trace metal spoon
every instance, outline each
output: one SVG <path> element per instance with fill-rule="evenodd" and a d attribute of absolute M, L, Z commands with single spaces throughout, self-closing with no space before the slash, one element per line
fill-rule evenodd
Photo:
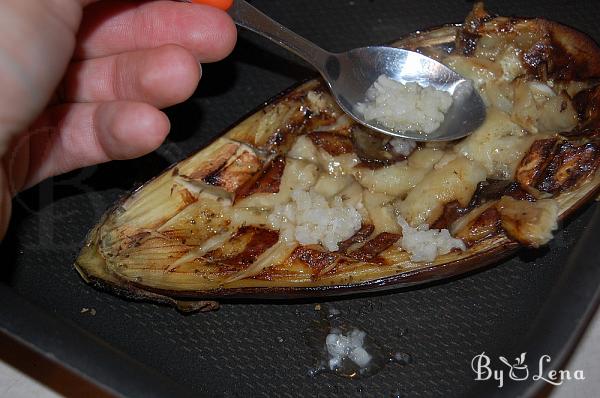
<path fill-rule="evenodd" d="M 416 52 L 391 47 L 373 46 L 354 49 L 343 53 L 330 53 L 273 20 L 243 0 L 183 0 L 190 2 L 208 4 L 227 10 L 237 25 L 255 32 L 271 40 L 296 54 L 314 66 L 323 76 L 340 107 L 353 118 L 365 126 L 385 134 L 421 141 L 440 141 L 457 139 L 468 135 L 481 125 L 486 115 L 484 103 L 470 81 L 439 62 Z M 444 121 L 437 130 L 427 134 L 417 131 L 395 131 L 375 121 L 368 121 L 354 109 L 359 102 L 364 102 L 367 90 L 381 74 L 403 83 L 413 82 L 447 92 L 453 96 L 453 103 L 445 115 Z"/>

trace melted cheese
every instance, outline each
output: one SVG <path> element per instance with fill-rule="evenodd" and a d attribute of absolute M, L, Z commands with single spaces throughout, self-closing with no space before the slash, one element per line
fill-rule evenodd
<path fill-rule="evenodd" d="M 384 194 L 365 191 L 364 196 L 364 204 L 369 216 L 369 220 L 373 225 L 375 229 L 375 234 L 386 232 L 399 233 L 401 232 L 393 206 L 394 197 Z"/>
<path fill-rule="evenodd" d="M 517 44 L 511 44 L 507 37 L 491 36 L 484 35 L 479 41 L 475 57 L 467 57 L 452 55 L 446 58 L 444 62 L 455 71 L 472 80 L 480 92 L 486 106 L 498 108 L 511 116 L 512 121 L 531 133 L 553 133 L 572 130 L 577 124 L 577 114 L 569 96 L 581 89 L 582 84 L 571 84 L 564 87 L 557 87 L 558 91 L 552 89 L 553 82 L 544 82 L 525 80 L 526 70 L 521 61 L 522 51 Z M 524 42 L 520 45 L 525 45 L 534 38 L 520 37 Z M 563 93 L 562 89 L 568 89 L 570 94 Z"/>
<path fill-rule="evenodd" d="M 509 45 L 505 48 L 504 52 L 500 56 L 498 62 L 502 70 L 502 79 L 508 81 L 512 81 L 518 77 L 523 75 L 527 72 L 521 61 L 521 55 L 522 51 L 519 49 Z"/>
<path fill-rule="evenodd" d="M 488 177 L 496 179 L 511 179 L 514 175 L 517 166 L 536 136 L 528 135 L 517 125 L 511 121 L 508 115 L 495 108 L 490 108 L 485 121 L 474 133 L 457 145 L 456 152 L 482 165 L 485 169 Z"/>
<path fill-rule="evenodd" d="M 464 57 L 462 56 L 452 55 L 447 57 L 444 61 L 446 65 L 458 73 L 467 78 L 472 80 L 476 88 L 480 88 L 488 82 L 497 80 L 503 75 L 502 68 L 497 64 L 489 60 L 471 57 Z"/>
<path fill-rule="evenodd" d="M 333 156 L 313 143 L 308 136 L 299 136 L 287 155 L 288 159 L 279 194 L 257 194 L 245 199 L 239 204 L 246 206 L 244 219 L 254 222 L 264 222 L 265 210 L 290 202 L 289 192 L 294 189 L 311 190 L 327 199 L 338 197 L 358 211 L 364 223 L 373 223 L 376 233 L 385 232 L 401 233 L 401 229 L 397 221 L 399 213 L 410 225 L 431 224 L 440 217 L 446 204 L 455 201 L 466 207 L 480 182 L 489 178 L 508 180 L 512 179 L 520 161 L 534 140 L 542 138 L 543 134 L 571 130 L 577 122 L 577 116 L 570 98 L 561 87 L 525 79 L 527 72 L 521 61 L 523 45 L 535 40 L 535 36 L 515 38 L 509 35 L 482 35 L 474 56 L 466 57 L 455 55 L 447 56 L 443 61 L 456 71 L 474 82 L 488 108 L 487 117 L 483 124 L 467 138 L 456 142 L 422 145 L 404 161 L 375 169 L 359 166 L 360 160 L 355 153 Z M 308 93 L 308 103 L 318 113 L 320 109 L 332 111 L 331 98 L 315 93 Z M 352 123 L 346 116 L 339 116 L 334 126 Z M 332 125 L 320 128 L 329 129 Z"/>
<path fill-rule="evenodd" d="M 412 227 L 422 224 L 432 224 L 442 213 L 444 204 L 457 200 L 463 207 L 468 204 L 479 182 L 486 179 L 486 172 L 483 166 L 477 162 L 461 156 L 442 167 L 431 172 L 408 193 L 405 200 L 396 202 L 396 208 Z"/>
<path fill-rule="evenodd" d="M 568 96 L 564 95 L 556 95 L 550 87 L 540 82 L 531 82 L 518 79 L 514 84 L 514 101 L 512 113 L 512 120 L 529 131 L 534 133 L 541 132 L 552 133 L 572 130 L 577 124 L 578 119 L 577 114 Z"/>
<path fill-rule="evenodd" d="M 337 195 L 345 188 L 349 185 L 355 181 L 351 176 L 347 175 L 340 176 L 338 177 L 327 174 L 321 174 L 314 187 L 314 191 L 323 196 L 329 199 Z"/>
<path fill-rule="evenodd" d="M 315 164 L 319 167 L 320 171 L 335 176 L 341 176 L 352 173 L 355 166 L 361 162 L 355 153 L 350 153 L 334 156 L 321 149 L 314 145 L 311 139 L 306 136 L 301 136 L 296 139 L 294 144 L 286 156 L 293 158 L 305 160 Z"/>
<path fill-rule="evenodd" d="M 363 205 L 364 197 L 364 191 L 360 184 L 355 181 L 350 182 L 343 190 L 338 193 L 344 204 L 352 206 L 357 209 L 363 219 L 368 217 L 366 210 Z"/>
<path fill-rule="evenodd" d="M 360 184 L 365 188 L 373 192 L 396 196 L 404 196 L 422 180 L 433 167 L 433 165 L 439 161 L 443 155 L 442 151 L 427 148 L 413 152 L 407 161 L 399 162 L 389 166 L 377 169 L 359 168 L 355 169 L 354 175 Z"/>
<path fill-rule="evenodd" d="M 309 161 L 313 163 L 317 163 L 318 153 L 318 149 L 313 143 L 311 139 L 305 135 L 301 135 L 303 136 L 298 137 L 289 151 L 286 155 L 289 158 Z"/>

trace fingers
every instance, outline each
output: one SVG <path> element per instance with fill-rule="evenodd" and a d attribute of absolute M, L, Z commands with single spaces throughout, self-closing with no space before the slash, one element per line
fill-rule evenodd
<path fill-rule="evenodd" d="M 112 160 L 133 158 L 149 153 L 162 143 L 170 128 L 169 121 L 165 114 L 148 104 L 136 102 L 109 102 L 107 103 L 72 104 L 61 105 L 48 110 L 40 119 L 27 137 L 28 141 L 16 145 L 12 162 L 6 165 L 9 175 L 17 172 L 12 165 L 16 163 L 28 152 L 30 161 L 23 187 L 29 187 L 48 177 L 70 171 L 74 169 Z"/>
<path fill-rule="evenodd" d="M 17 133 L 23 131 L 44 108 L 59 83 L 70 60 L 75 44 L 74 31 L 78 22 L 77 15 L 81 13 L 80 5 L 72 1 L 62 1 L 63 5 L 60 16 L 49 1 L 1 0 L 0 5 L 0 25 L 2 32 L 0 38 L 0 155 L 5 148 L 5 141 Z"/>
<path fill-rule="evenodd" d="M 67 102 L 93 102 L 123 100 L 146 102 L 158 108 L 164 108 L 182 102 L 191 96 L 197 87 L 201 73 L 200 66 L 190 52 L 180 46 L 172 45 L 166 45 L 159 48 L 132 52 L 77 62 L 70 66 L 63 84 L 63 99 Z"/>
<path fill-rule="evenodd" d="M 228 55 L 235 44 L 237 32 L 232 20 L 225 12 L 208 6 L 182 3 L 172 1 L 134 2 L 125 2 L 121 0 L 108 0 L 92 4 L 84 9 L 82 27 L 78 36 L 78 45 L 75 55 L 77 59 L 85 59 L 109 56 L 129 51 L 158 47 L 167 44 L 177 44 L 187 49 L 201 62 L 211 62 L 219 60 Z"/>

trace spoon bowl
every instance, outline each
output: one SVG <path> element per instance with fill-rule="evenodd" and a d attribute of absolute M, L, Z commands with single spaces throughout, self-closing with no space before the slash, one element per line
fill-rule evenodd
<path fill-rule="evenodd" d="M 243 0 L 186 0 L 220 7 L 227 10 L 237 25 L 255 32 L 271 40 L 296 54 L 314 66 L 323 76 L 339 106 L 359 123 L 384 134 L 421 141 L 444 141 L 457 139 L 468 135 L 483 123 L 486 114 L 485 105 L 471 81 L 463 77 L 438 61 L 415 52 L 397 48 L 381 46 L 364 47 L 337 54 L 331 53 L 300 36 L 270 18 Z M 366 120 L 361 113 L 356 111 L 356 105 L 365 101 L 367 91 L 381 74 L 403 84 L 416 83 L 423 87 L 431 87 L 449 93 L 453 98 L 452 105 L 445 114 L 444 120 L 436 130 L 427 134 L 419 131 L 400 131 L 394 130 L 376 121 Z"/>
<path fill-rule="evenodd" d="M 353 49 L 344 53 L 330 55 L 321 71 L 335 98 L 342 109 L 356 120 L 372 129 L 385 134 L 421 141 L 440 141 L 457 139 L 468 135 L 483 123 L 486 114 L 485 105 L 471 82 L 439 62 L 416 52 L 390 47 L 376 46 Z M 453 101 L 441 125 L 433 132 L 426 134 L 419 131 L 399 131 L 393 130 L 375 121 L 365 121 L 362 115 L 356 111 L 356 104 L 364 101 L 367 91 L 381 74 L 404 84 L 411 82 L 416 83 L 423 87 L 431 87 L 448 93 L 453 96 Z"/>

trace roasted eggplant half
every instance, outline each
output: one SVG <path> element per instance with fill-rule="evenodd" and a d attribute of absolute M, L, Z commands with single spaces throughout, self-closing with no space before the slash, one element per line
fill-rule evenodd
<path fill-rule="evenodd" d="M 600 48 L 584 34 L 547 20 L 493 17 L 478 3 L 464 24 L 447 26 L 411 35 L 393 45 L 419 51 L 440 60 L 474 81 L 488 107 L 485 123 L 468 137 L 457 141 L 429 144 L 394 140 L 360 126 L 340 110 L 320 79 L 309 81 L 279 97 L 226 132 L 213 143 L 153 179 L 114 206 L 89 233 L 75 266 L 85 281 L 129 297 L 171 303 L 185 309 L 214 309 L 210 300 L 228 297 L 279 298 L 331 296 L 411 285 L 455 275 L 498 261 L 520 246 L 537 247 L 549 242 L 559 220 L 594 197 L 600 185 L 600 117 L 599 108 Z"/>

